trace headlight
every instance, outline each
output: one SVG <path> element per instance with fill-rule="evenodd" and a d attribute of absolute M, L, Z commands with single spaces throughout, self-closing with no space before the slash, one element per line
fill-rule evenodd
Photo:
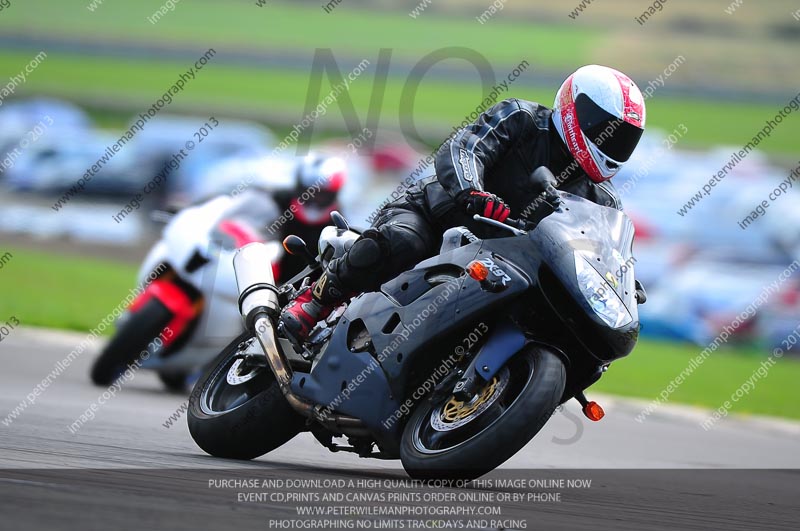
<path fill-rule="evenodd" d="M 616 293 L 609 284 L 585 258 L 576 252 L 575 257 L 575 267 L 579 288 L 595 313 L 609 326 L 616 329 L 631 323 L 633 318 Z"/>

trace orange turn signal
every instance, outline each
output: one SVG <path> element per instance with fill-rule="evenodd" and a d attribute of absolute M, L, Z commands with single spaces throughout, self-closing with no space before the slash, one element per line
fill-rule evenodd
<path fill-rule="evenodd" d="M 604 416 L 604 411 L 602 407 L 596 402 L 590 400 L 583 408 L 583 412 L 586 417 L 591 420 L 596 422 L 601 420 Z"/>
<path fill-rule="evenodd" d="M 466 267 L 466 271 L 470 277 L 477 281 L 481 282 L 487 279 L 489 275 L 489 271 L 487 267 L 482 263 L 478 261 L 471 261 Z"/>

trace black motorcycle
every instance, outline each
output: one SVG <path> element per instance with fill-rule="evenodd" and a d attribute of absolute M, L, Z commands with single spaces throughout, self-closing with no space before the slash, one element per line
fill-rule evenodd
<path fill-rule="evenodd" d="M 248 330 L 223 351 L 198 382 L 189 401 L 189 429 L 196 443 L 210 455 L 250 460 L 281 446 L 302 431 L 310 431 L 321 444 L 333 451 L 352 451 L 363 457 L 399 459 L 410 476 L 417 478 L 474 478 L 489 472 L 514 455 L 538 433 L 559 404 L 576 397 L 588 418 L 599 421 L 604 411 L 582 393 L 599 379 L 611 362 L 629 354 L 637 343 L 639 327 L 637 304 L 645 302 L 646 294 L 634 277 L 632 253 L 634 226 L 624 213 L 551 188 L 551 208 L 537 224 L 508 220 L 504 224 L 475 215 L 475 219 L 502 231 L 501 237 L 481 240 L 464 227 L 451 228 L 444 235 L 440 253 L 382 285 L 379 291 L 359 295 L 339 308 L 313 330 L 307 342 L 298 346 L 279 336 L 276 326 L 280 309 L 332 259 L 344 252 L 358 235 L 338 213 L 320 240 L 320 254 L 314 258 L 299 238 L 287 237 L 286 250 L 306 256 L 310 265 L 303 274 L 279 288 L 274 284 L 265 249 L 258 243 L 241 248 L 233 260 L 240 293 L 240 309 Z"/>

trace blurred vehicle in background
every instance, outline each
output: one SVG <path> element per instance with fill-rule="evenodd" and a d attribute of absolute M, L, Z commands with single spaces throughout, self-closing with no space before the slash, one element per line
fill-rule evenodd
<path fill-rule="evenodd" d="M 235 196 L 253 190 L 270 197 L 276 202 L 280 214 L 264 228 L 271 237 L 282 239 L 291 234 L 298 236 L 315 248 L 322 231 L 329 222 L 331 211 L 342 211 L 342 198 L 346 189 L 353 190 L 352 175 L 354 159 L 347 160 L 324 151 L 315 151 L 301 158 L 281 156 L 231 157 L 208 167 L 203 178 L 197 182 L 202 185 L 187 194 L 198 199 L 217 194 L 231 194 Z M 275 274 L 279 282 L 285 282 L 305 266 L 304 259 L 287 254 L 281 261 L 279 272 Z"/>
<path fill-rule="evenodd" d="M 651 292 L 651 303 L 641 309 L 642 333 L 650 337 L 687 341 L 703 346 L 714 340 L 759 295 L 761 287 L 773 283 L 789 263 L 800 258 L 800 234 L 796 229 L 800 221 L 800 214 L 795 206 L 796 193 L 770 201 L 765 214 L 743 228 L 739 223 L 764 201 L 786 175 L 755 152 L 728 173 L 724 182 L 682 215 L 678 210 L 714 175 L 727 163 L 734 148 L 717 148 L 708 152 L 658 151 L 660 136 L 652 133 L 614 181 L 621 193 L 625 208 L 635 222 L 637 230 L 635 253 L 639 276 Z M 793 331 L 800 308 L 795 301 L 800 294 L 797 283 L 786 283 L 758 313 L 728 339 L 730 343 L 760 344 L 772 348 Z"/>
<path fill-rule="evenodd" d="M 185 206 L 227 191 L 221 189 L 205 190 L 206 181 L 210 179 L 213 184 L 215 177 L 207 172 L 216 162 L 232 158 L 246 158 L 267 155 L 275 142 L 274 134 L 264 126 L 252 122 L 221 118 L 212 132 L 198 141 L 196 134 L 208 118 L 160 115 L 147 122 L 143 130 L 135 136 L 133 148 L 140 163 L 152 176 L 162 170 L 180 152 L 185 155 L 178 168 L 169 173 L 167 184 L 159 190 L 162 199 L 161 204 Z M 188 143 L 193 143 L 193 148 L 188 148 Z"/>
<path fill-rule="evenodd" d="M 190 182 L 183 182 L 171 197 L 171 204 L 179 205 L 196 203 L 218 195 L 233 193 L 237 194 L 251 187 L 256 187 L 266 192 L 273 193 L 294 189 L 297 158 L 288 156 L 272 156 L 267 153 L 247 156 L 242 155 L 226 157 L 209 163 L 199 170 L 198 176 Z"/>
<path fill-rule="evenodd" d="M 786 266 L 738 262 L 731 256 L 718 253 L 704 253 L 694 257 L 657 286 L 650 290 L 650 306 L 640 314 L 643 331 L 651 335 L 691 342 L 701 345 L 710 344 L 727 326 L 730 336 L 726 342 L 744 344 L 755 344 L 760 342 L 764 335 L 785 338 L 797 327 L 796 317 L 799 306 L 794 302 L 795 319 L 788 322 L 766 318 L 769 313 L 787 313 L 787 304 L 797 300 L 800 295 L 800 284 L 793 282 L 782 284 L 753 318 L 745 320 L 737 319 L 761 294 L 765 286 L 772 285 Z M 771 347 L 779 346 L 772 342 Z"/>
<path fill-rule="evenodd" d="M 274 203 L 252 194 L 244 194 L 236 198 L 221 196 L 200 205 L 183 210 L 170 219 L 163 231 L 162 238 L 151 250 L 141 266 L 138 278 L 139 286 L 146 286 L 120 319 L 114 336 L 95 361 L 91 370 L 91 379 L 96 385 L 107 386 L 114 382 L 132 364 L 140 360 L 142 368 L 154 370 L 169 390 L 182 390 L 191 374 L 215 356 L 231 337 L 242 333 L 242 324 L 238 309 L 238 295 L 232 261 L 235 251 L 249 243 L 266 241 L 258 229 L 261 224 L 253 219 L 274 219 L 279 211 Z M 267 244 L 276 263 L 284 251 L 279 242 L 274 240 Z"/>
<path fill-rule="evenodd" d="M 75 186 L 76 182 L 93 165 L 97 163 L 98 157 L 104 153 L 108 145 L 117 140 L 112 135 L 90 131 L 49 131 L 43 137 L 23 150 L 13 166 L 6 171 L 6 186 L 12 190 L 58 196 Z M 108 160 L 86 183 L 80 194 L 89 194 L 111 196 L 126 196 L 140 192 L 148 176 L 143 173 L 136 154 L 129 150 L 121 150 Z"/>
<path fill-rule="evenodd" d="M 205 197 L 211 194 L 227 194 L 238 195 L 249 190 L 256 190 L 275 201 L 280 214 L 264 228 L 271 237 L 282 239 L 289 235 L 297 235 L 314 248 L 322 231 L 328 224 L 331 211 L 342 211 L 344 190 L 353 189 L 352 171 L 355 159 L 346 160 L 328 151 L 319 150 L 302 157 L 275 156 L 231 157 L 209 167 L 200 182 L 204 185 L 191 191 L 192 196 Z M 279 282 L 285 282 L 305 267 L 304 259 L 287 254 L 282 260 L 276 278 Z"/>
<path fill-rule="evenodd" d="M 25 99 L 4 103 L 0 109 L 0 159 L 5 158 L 7 154 L 17 146 L 21 139 L 45 118 L 49 116 L 47 134 L 58 137 L 62 137 L 74 134 L 86 134 L 91 130 L 92 124 L 88 114 L 76 105 L 61 100 L 46 98 Z"/>

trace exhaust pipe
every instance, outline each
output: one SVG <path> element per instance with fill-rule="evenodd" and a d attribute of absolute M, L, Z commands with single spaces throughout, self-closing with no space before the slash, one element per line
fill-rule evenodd
<path fill-rule="evenodd" d="M 238 288 L 240 296 L 238 302 L 240 312 L 248 329 L 253 330 L 257 316 L 264 314 L 268 316 L 277 317 L 280 312 L 280 306 L 278 300 L 278 292 L 271 266 L 271 254 L 268 247 L 262 243 L 251 243 L 238 249 L 233 259 L 233 264 Z"/>
<path fill-rule="evenodd" d="M 253 331 L 265 354 L 268 364 L 274 375 L 282 393 L 292 408 L 306 418 L 313 418 L 330 429 L 355 434 L 367 433 L 362 422 L 356 418 L 340 415 L 325 415 L 321 407 L 306 401 L 294 394 L 291 388 L 293 372 L 277 341 L 273 322 L 280 314 L 278 295 L 271 267 L 271 254 L 266 245 L 261 243 L 251 243 L 239 249 L 233 258 L 233 262 L 239 293 L 239 308 L 248 329 Z"/>
<path fill-rule="evenodd" d="M 293 409 L 305 417 L 311 417 L 314 405 L 298 397 L 291 389 L 291 384 L 293 376 L 292 370 L 277 343 L 271 318 L 263 314 L 256 320 L 254 332 L 266 356 L 269 365 L 275 376 L 282 394 Z"/>
<path fill-rule="evenodd" d="M 233 259 L 233 263 L 239 294 L 239 309 L 247 328 L 253 331 L 261 346 L 282 393 L 292 408 L 305 417 L 310 417 L 313 409 L 313 404 L 306 402 L 295 395 L 291 389 L 292 371 L 277 342 L 272 319 L 277 318 L 280 312 L 278 293 L 271 267 L 271 253 L 264 243 L 251 243 L 237 250 Z"/>
<path fill-rule="evenodd" d="M 291 384 L 293 377 L 292 369 L 277 342 L 272 319 L 265 314 L 261 314 L 256 318 L 254 332 L 266 356 L 269 365 L 277 381 L 282 394 L 293 409 L 305 418 L 312 418 L 331 431 L 344 433 L 350 435 L 368 435 L 369 431 L 360 419 L 338 414 L 326 414 L 321 406 L 306 401 L 296 395 L 291 388 Z"/>

